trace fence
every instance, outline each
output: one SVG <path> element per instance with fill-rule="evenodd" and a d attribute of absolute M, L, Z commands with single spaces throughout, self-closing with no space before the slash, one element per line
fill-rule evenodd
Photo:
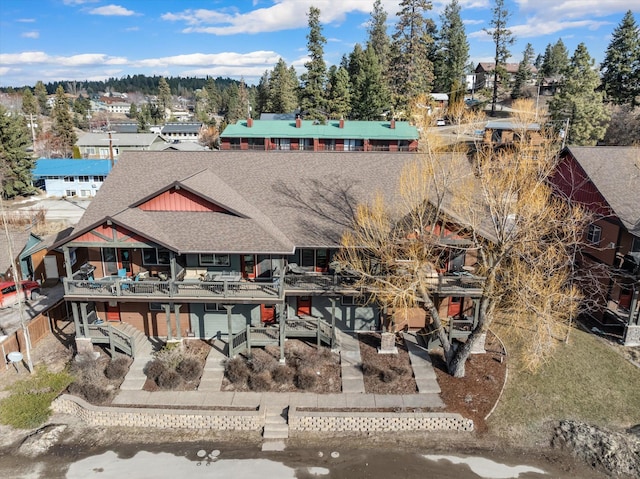
<path fill-rule="evenodd" d="M 28 322 L 27 326 L 32 348 L 43 339 L 56 327 L 56 321 L 68 318 L 66 303 L 64 301 L 60 301 Z M 8 335 L 0 342 L 0 346 L 5 364 L 8 353 L 16 351 L 25 352 L 26 348 L 26 343 L 23 330 L 20 329 L 15 332 Z"/>

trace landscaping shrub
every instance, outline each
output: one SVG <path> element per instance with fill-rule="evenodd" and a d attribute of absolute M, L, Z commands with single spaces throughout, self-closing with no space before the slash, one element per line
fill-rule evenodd
<path fill-rule="evenodd" d="M 311 369 L 307 368 L 303 368 L 296 373 L 295 379 L 295 383 L 297 388 L 304 390 L 308 390 L 314 387 L 317 381 L 317 376 L 315 372 Z"/>
<path fill-rule="evenodd" d="M 270 371 L 277 365 L 275 358 L 267 353 L 263 350 L 258 349 L 253 351 L 251 356 L 250 363 L 251 370 L 255 373 L 261 373 L 265 371 Z"/>
<path fill-rule="evenodd" d="M 167 370 L 166 366 L 161 360 L 157 359 L 153 359 L 146 364 L 144 368 L 144 372 L 148 379 L 155 381 L 157 381 L 158 377 Z"/>
<path fill-rule="evenodd" d="M 268 391 L 271 386 L 271 373 L 265 370 L 259 373 L 254 373 L 249 376 L 249 386 L 252 391 Z"/>
<path fill-rule="evenodd" d="M 179 347 L 174 343 L 167 343 L 162 349 L 155 354 L 155 358 L 159 360 L 164 364 L 167 369 L 175 370 L 175 369 L 184 357 L 184 353 L 181 347 Z"/>
<path fill-rule="evenodd" d="M 78 394 L 90 403 L 98 405 L 103 404 L 110 401 L 111 397 L 111 392 L 105 388 L 91 383 L 83 383 L 78 385 Z"/>
<path fill-rule="evenodd" d="M 129 367 L 129 358 L 122 356 L 118 356 L 113 358 L 105 368 L 104 373 L 107 378 L 111 380 L 120 380 L 124 378 L 128 371 Z"/>
<path fill-rule="evenodd" d="M 284 384 L 289 382 L 293 379 L 294 375 L 294 371 L 291 367 L 284 365 L 277 365 L 271 372 L 272 379 L 279 384 Z"/>
<path fill-rule="evenodd" d="M 390 368 L 391 370 L 399 376 L 404 376 L 408 374 L 409 370 L 406 368 L 401 366 L 393 365 Z"/>
<path fill-rule="evenodd" d="M 382 382 L 387 383 L 393 382 L 398 376 L 398 374 L 391 369 L 380 370 L 380 378 Z"/>
<path fill-rule="evenodd" d="M 178 373 L 174 370 L 166 370 L 160 374 L 156 381 L 159 387 L 163 389 L 173 389 L 177 387 L 182 383 L 182 379 Z"/>
<path fill-rule="evenodd" d="M 231 383 L 238 384 L 246 382 L 248 378 L 249 374 L 249 369 L 242 357 L 239 356 L 232 359 L 227 360 L 225 364 L 225 374 Z"/>
<path fill-rule="evenodd" d="M 362 371 L 365 376 L 376 376 L 380 374 L 381 372 L 379 368 L 374 365 L 367 363 L 363 363 L 361 367 Z"/>
<path fill-rule="evenodd" d="M 176 368 L 176 372 L 186 381 L 192 381 L 200 377 L 203 369 L 200 362 L 196 359 L 191 357 L 187 357 L 182 360 L 178 364 Z"/>
<path fill-rule="evenodd" d="M 27 429 L 38 427 L 50 417 L 51 412 L 50 407 L 51 401 L 67 388 L 73 378 L 67 371 L 52 373 L 44 367 L 38 367 L 34 374 L 23 380 L 17 382 L 8 388 L 10 395 L 0 400 L 0 422 L 16 428 Z"/>

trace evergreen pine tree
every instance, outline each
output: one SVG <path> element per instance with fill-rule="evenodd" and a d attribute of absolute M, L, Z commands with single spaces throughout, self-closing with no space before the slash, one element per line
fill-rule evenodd
<path fill-rule="evenodd" d="M 35 165 L 33 159 L 29 156 L 27 149 L 31 142 L 25 119 L 19 115 L 9 113 L 5 107 L 0 104 L 0 177 L 2 185 L 2 194 L 4 198 L 12 198 L 19 195 L 27 195 L 35 192 L 32 183 L 32 171 Z"/>
<path fill-rule="evenodd" d="M 523 57 L 520 63 L 519 63 L 511 95 L 513 99 L 524 98 L 526 95 L 525 89 L 527 84 L 533 76 L 531 63 L 534 56 L 534 52 L 532 44 L 528 42 L 523 53 Z"/>
<path fill-rule="evenodd" d="M 404 116 L 409 116 L 410 112 L 408 110 L 410 102 L 419 95 L 430 93 L 433 81 L 433 65 L 429 58 L 429 53 L 433 40 L 432 35 L 435 29 L 434 21 L 425 17 L 426 13 L 432 8 L 431 2 L 424 0 L 402 0 L 399 5 L 400 9 L 397 14 L 396 30 L 392 36 L 390 69 L 392 101 L 394 108 L 399 112 L 404 112 Z"/>
<path fill-rule="evenodd" d="M 158 89 L 158 108 L 161 115 L 162 119 L 166 118 L 167 110 L 171 110 L 172 104 L 172 99 L 171 90 L 169 85 L 167 81 L 164 77 L 160 77 Z"/>
<path fill-rule="evenodd" d="M 509 48 L 515 41 L 513 34 L 507 27 L 508 20 L 511 14 L 505 7 L 505 0 L 495 0 L 495 5 L 493 9 L 493 15 L 490 22 L 491 28 L 485 30 L 492 38 L 495 46 L 492 99 L 491 116 L 495 115 L 496 106 L 498 95 L 499 78 L 507 78 L 506 65 L 507 59 L 511 56 Z"/>
<path fill-rule="evenodd" d="M 434 63 L 434 89 L 438 92 L 452 92 L 452 85 L 456 80 L 461 81 L 464 77 L 465 67 L 469 58 L 469 43 L 466 36 L 464 25 L 460 16 L 461 9 L 458 0 L 453 0 L 446 6 L 441 18 L 441 25 L 436 44 L 436 51 Z"/>
<path fill-rule="evenodd" d="M 258 114 L 264 113 L 273 111 L 269 101 L 270 97 L 270 86 L 269 81 L 270 75 L 267 69 L 261 76 L 257 86 L 256 107 Z"/>
<path fill-rule="evenodd" d="M 297 107 L 297 91 L 298 82 L 297 75 L 293 67 L 287 68 L 286 62 L 280 58 L 271 73 L 269 82 L 270 86 L 270 93 L 269 102 L 271 109 L 270 111 L 274 113 L 293 113 Z"/>
<path fill-rule="evenodd" d="M 603 88 L 607 95 L 607 100 L 619 105 L 626 104 L 633 106 L 640 104 L 640 31 L 631 10 L 629 10 L 618 27 L 614 31 L 601 66 Z"/>
<path fill-rule="evenodd" d="M 389 94 L 385 84 L 382 80 L 382 70 L 375 51 L 371 47 L 367 47 L 362 56 L 362 61 L 355 83 L 357 89 L 353 92 L 352 109 L 352 118 L 362 120 L 380 120 L 385 110 L 389 108 Z"/>
<path fill-rule="evenodd" d="M 128 115 L 130 119 L 137 119 L 138 115 L 138 111 L 137 107 L 135 103 L 131 103 Z"/>
<path fill-rule="evenodd" d="M 41 114 L 45 115 L 49 115 L 49 108 L 47 104 L 48 96 L 47 90 L 42 81 L 38 81 L 35 86 L 34 91 L 35 96 L 37 100 L 39 108 Z"/>
<path fill-rule="evenodd" d="M 351 102 L 350 81 L 347 69 L 341 66 L 340 67 L 332 66 L 329 73 L 329 91 L 328 104 L 329 114 L 331 118 L 335 119 L 348 118 L 351 108 Z"/>
<path fill-rule="evenodd" d="M 375 52 L 380 64 L 384 75 L 388 72 L 389 59 L 391 48 L 390 43 L 390 39 L 387 33 L 387 28 L 386 24 L 388 16 L 382 5 L 381 0 L 375 0 L 368 30 L 369 35 L 367 45 L 371 47 Z"/>
<path fill-rule="evenodd" d="M 301 92 L 300 105 L 303 112 L 308 118 L 318 120 L 323 122 L 326 118 L 326 101 L 325 97 L 326 67 L 323 57 L 326 40 L 322 33 L 322 29 L 319 18 L 320 16 L 320 10 L 315 7 L 310 7 L 308 15 L 308 20 L 309 32 L 307 36 L 308 41 L 307 45 L 309 53 L 310 60 L 305 63 L 306 72 L 301 77 Z"/>
<path fill-rule="evenodd" d="M 35 98 L 33 94 L 29 88 L 24 88 L 22 95 L 22 110 L 26 117 L 34 116 L 34 119 L 37 114 L 38 110 L 38 106 Z"/>
<path fill-rule="evenodd" d="M 584 43 L 580 43 L 577 47 L 564 74 L 564 82 L 562 88 L 552 99 L 549 103 L 549 110 L 552 118 L 557 126 L 566 125 L 567 119 L 569 128 L 566 139 L 570 144 L 579 145 L 594 145 L 604 137 L 609 120 L 609 114 L 603 102 L 603 92 L 599 91 L 600 79 L 594 68 L 594 61 L 589 54 Z"/>
<path fill-rule="evenodd" d="M 77 140 L 77 136 L 74 130 L 74 126 L 68 102 L 62 85 L 59 85 L 56 91 L 54 105 L 52 111 L 52 123 L 51 132 L 54 146 L 62 156 L 68 158 L 72 156 L 73 146 Z"/>
<path fill-rule="evenodd" d="M 542 62 L 541 70 L 539 74 L 547 78 L 559 78 L 566 70 L 569 64 L 569 54 L 561 38 L 553 45 L 550 44 L 546 47 Z"/>

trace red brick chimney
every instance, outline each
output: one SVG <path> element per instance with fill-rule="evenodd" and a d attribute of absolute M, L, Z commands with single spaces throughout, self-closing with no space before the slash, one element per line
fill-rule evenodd
<path fill-rule="evenodd" d="M 339 128 L 342 128 L 340 129 L 344 128 L 344 120 L 342 117 L 339 121 Z"/>
<path fill-rule="evenodd" d="M 253 126 L 253 120 L 250 116 L 248 119 L 247 117 L 247 127 L 250 128 Z"/>
<path fill-rule="evenodd" d="M 390 129 L 395 129 L 396 125 L 396 123 L 395 119 L 392 118 L 390 122 Z"/>
<path fill-rule="evenodd" d="M 302 121 L 300 117 L 296 117 L 296 128 L 301 128 L 302 124 Z"/>

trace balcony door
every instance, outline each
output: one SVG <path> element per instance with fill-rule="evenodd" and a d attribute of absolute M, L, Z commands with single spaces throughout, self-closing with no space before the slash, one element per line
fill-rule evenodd
<path fill-rule="evenodd" d="M 297 298 L 297 305 L 296 314 L 298 317 L 307 316 L 311 316 L 311 296 L 301 296 Z"/>

